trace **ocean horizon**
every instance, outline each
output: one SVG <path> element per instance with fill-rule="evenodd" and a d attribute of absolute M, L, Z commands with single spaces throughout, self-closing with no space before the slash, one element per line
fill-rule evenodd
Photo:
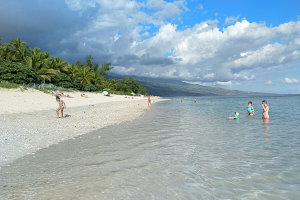
<path fill-rule="evenodd" d="M 133 121 L 107 127 L 89 133 L 60 143 L 38 151 L 34 154 L 23 157 L 0 169 L 0 199 L 20 198 L 31 199 L 170 199 L 273 199 L 300 199 L 300 127 L 299 104 L 300 96 L 294 95 L 280 95 L 276 96 L 233 97 L 229 96 L 205 96 L 197 97 L 197 102 L 193 103 L 193 97 L 182 97 L 156 103 L 140 117 Z M 267 122 L 262 120 L 262 112 L 261 103 L 264 99 L 268 101 L 270 118 Z M 252 100 L 255 111 L 255 116 L 247 116 L 247 102 Z M 240 120 L 229 120 L 236 112 L 240 112 Z"/>

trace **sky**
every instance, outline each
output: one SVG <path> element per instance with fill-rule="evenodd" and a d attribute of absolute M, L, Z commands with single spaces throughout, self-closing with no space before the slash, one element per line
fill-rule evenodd
<path fill-rule="evenodd" d="M 0 0 L 0 42 L 8 42 L 18 37 L 27 42 L 32 47 L 38 46 L 44 51 L 49 51 L 51 55 L 61 57 L 69 62 L 84 61 L 87 55 L 92 55 L 95 61 L 100 63 L 111 62 L 113 67 L 113 73 L 158 78 L 177 79 L 188 83 L 248 91 L 300 94 L 300 0 L 158 0 Z"/>

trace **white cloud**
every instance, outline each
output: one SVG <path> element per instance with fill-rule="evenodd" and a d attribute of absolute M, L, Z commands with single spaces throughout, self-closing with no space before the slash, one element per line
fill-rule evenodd
<path fill-rule="evenodd" d="M 272 85 L 274 83 L 270 80 L 268 81 L 266 81 L 265 84 L 268 85 Z"/>
<path fill-rule="evenodd" d="M 232 85 L 232 81 L 228 81 L 224 82 L 220 81 L 218 81 L 217 80 L 216 85 L 223 86 L 231 86 Z"/>
<path fill-rule="evenodd" d="M 207 74 L 202 78 L 207 79 L 211 79 L 215 77 L 215 74 L 214 73 L 211 73 Z"/>
<path fill-rule="evenodd" d="M 141 35 L 146 37 L 150 35 L 149 32 L 145 32 Z"/>
<path fill-rule="evenodd" d="M 255 79 L 257 77 L 254 75 L 253 74 L 248 76 L 248 75 L 241 73 L 234 73 L 233 76 L 235 79 L 244 80 L 249 80 L 247 81 Z"/>
<path fill-rule="evenodd" d="M 298 79 L 290 78 L 285 78 L 284 81 L 285 83 L 290 84 L 298 84 L 299 82 L 299 80 Z"/>
<path fill-rule="evenodd" d="M 65 0 L 66 4 L 73 10 L 77 11 L 84 10 L 90 7 L 95 7 L 96 5 L 96 0 Z"/>
<path fill-rule="evenodd" d="M 182 81 L 182 82 L 195 85 L 210 86 L 225 86 L 240 85 L 240 83 L 239 82 L 225 81 L 208 82 L 206 82 L 198 81 Z"/>
<path fill-rule="evenodd" d="M 235 16 L 227 17 L 226 16 L 225 23 L 226 24 L 233 24 L 237 22 L 240 17 L 239 15 L 237 16 L 233 17 Z"/>
<path fill-rule="evenodd" d="M 225 21 L 232 24 L 224 28 L 218 28 L 218 20 L 205 21 L 188 28 L 178 29 L 177 24 L 168 23 L 166 19 L 180 17 L 181 13 L 187 10 L 185 1 L 168 2 L 163 0 L 150 0 L 143 3 L 129 0 L 91 0 L 85 1 L 81 0 L 67 0 L 71 8 L 82 11 L 90 7 L 97 9 L 95 17 L 91 19 L 88 25 L 77 30 L 74 34 L 63 39 L 60 43 L 67 44 L 73 44 L 78 52 L 84 55 L 92 54 L 100 62 L 112 62 L 116 67 L 113 72 L 135 75 L 149 75 L 156 77 L 178 78 L 184 80 L 195 82 L 203 82 L 228 86 L 237 81 L 250 81 L 256 79 L 256 73 L 262 69 L 272 70 L 281 66 L 287 66 L 291 63 L 300 60 L 300 21 L 281 24 L 277 26 L 268 26 L 263 23 L 250 22 L 246 20 L 237 21 L 240 16 L 228 17 Z M 145 12 L 144 9 L 149 9 L 152 13 Z M 155 33 L 153 27 L 158 29 Z M 68 53 L 73 56 L 73 51 Z M 83 43 L 87 45 L 78 45 Z"/>

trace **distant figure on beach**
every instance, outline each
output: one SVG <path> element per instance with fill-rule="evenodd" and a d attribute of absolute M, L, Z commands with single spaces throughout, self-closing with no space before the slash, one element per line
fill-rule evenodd
<path fill-rule="evenodd" d="M 73 98 L 68 94 L 64 94 L 63 92 L 59 95 L 62 97 Z"/>
<path fill-rule="evenodd" d="M 254 108 L 252 104 L 252 101 L 249 101 L 248 104 L 248 110 L 247 108 L 248 112 L 248 115 L 253 116 L 254 114 Z"/>
<path fill-rule="evenodd" d="M 197 99 L 195 97 L 193 101 L 195 102 L 193 103 L 196 103 Z"/>
<path fill-rule="evenodd" d="M 234 117 L 230 117 L 227 119 L 231 119 L 238 120 L 239 118 L 239 113 L 237 112 L 236 111 Z"/>
<path fill-rule="evenodd" d="M 267 101 L 265 100 L 262 101 L 262 106 L 263 110 L 262 117 L 264 120 L 269 120 L 269 112 L 268 114 L 269 110 L 269 106 L 267 105 Z"/>
<path fill-rule="evenodd" d="M 181 104 L 183 101 L 183 99 L 181 99 Z"/>
<path fill-rule="evenodd" d="M 150 96 L 148 96 L 148 106 L 151 106 L 152 105 Z"/>
<path fill-rule="evenodd" d="M 88 96 L 84 93 L 80 95 L 82 96 L 80 97 L 84 97 L 87 98 Z"/>
<path fill-rule="evenodd" d="M 63 119 L 63 111 L 65 107 L 66 109 L 66 104 L 65 103 L 58 94 L 57 96 L 56 94 L 56 101 L 58 102 L 59 106 L 56 110 L 57 116 L 58 119 L 59 117 L 59 111 L 61 111 L 61 116 Z"/>

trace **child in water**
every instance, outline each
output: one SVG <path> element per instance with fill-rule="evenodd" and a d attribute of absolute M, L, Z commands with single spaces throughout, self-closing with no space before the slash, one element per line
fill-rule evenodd
<path fill-rule="evenodd" d="M 236 111 L 234 117 L 229 117 L 229 119 L 231 119 L 238 120 L 239 118 L 239 113 L 237 112 Z"/>
<path fill-rule="evenodd" d="M 56 101 L 58 102 L 59 106 L 56 110 L 57 116 L 58 119 L 59 117 L 59 111 L 61 111 L 61 116 L 63 119 L 63 111 L 65 107 L 66 109 L 66 104 L 65 103 L 58 94 L 57 96 L 56 94 Z"/>
<path fill-rule="evenodd" d="M 254 114 L 254 109 L 252 103 L 252 101 L 249 101 L 248 104 L 248 115 L 253 116 Z"/>

